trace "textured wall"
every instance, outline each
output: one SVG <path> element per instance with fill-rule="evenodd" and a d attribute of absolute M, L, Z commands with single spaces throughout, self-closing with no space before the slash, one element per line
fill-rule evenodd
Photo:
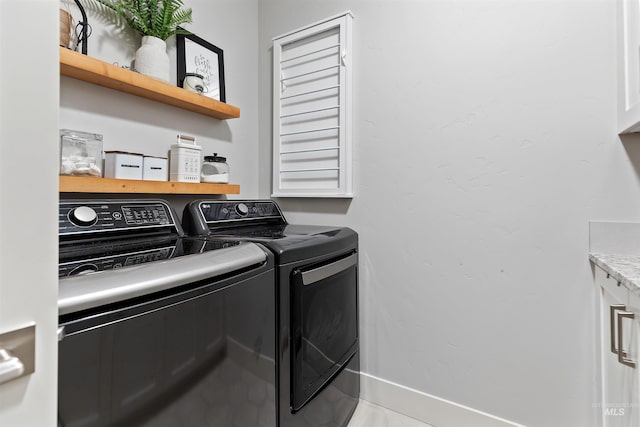
<path fill-rule="evenodd" d="M 261 196 L 270 195 L 271 127 L 271 38 L 350 8 L 354 14 L 354 85 L 355 197 L 353 201 L 279 200 L 292 222 L 347 224 L 361 235 L 361 323 L 363 372 L 531 426 L 592 426 L 597 416 L 595 297 L 588 257 L 588 219 L 635 220 L 640 212 L 637 168 L 640 158 L 636 140 L 621 142 L 615 132 L 615 7 L 613 1 L 374 1 L 260 0 L 259 5 L 260 33 L 260 108 Z"/>

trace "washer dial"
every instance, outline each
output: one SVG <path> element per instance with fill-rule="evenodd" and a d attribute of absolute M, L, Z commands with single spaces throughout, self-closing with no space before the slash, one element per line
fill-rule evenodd
<path fill-rule="evenodd" d="M 98 218 L 95 210 L 87 206 L 81 206 L 76 208 L 69 212 L 69 219 L 74 225 L 82 227 L 87 227 L 95 224 Z"/>

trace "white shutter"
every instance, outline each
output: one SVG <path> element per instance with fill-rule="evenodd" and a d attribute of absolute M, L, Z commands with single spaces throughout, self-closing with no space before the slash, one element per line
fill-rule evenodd
<path fill-rule="evenodd" d="M 352 15 L 350 11 L 340 15 L 286 34 L 273 39 L 274 71 L 273 98 L 274 102 L 273 117 L 273 197 L 352 197 L 351 102 L 351 29 Z"/>

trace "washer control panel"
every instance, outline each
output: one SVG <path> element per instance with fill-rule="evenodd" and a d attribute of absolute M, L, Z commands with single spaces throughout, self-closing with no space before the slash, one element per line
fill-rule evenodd
<path fill-rule="evenodd" d="M 206 223 L 234 221 L 245 221 L 269 219 L 283 219 L 283 216 L 277 205 L 273 201 L 262 200 L 258 201 L 203 201 L 199 203 L 199 211 Z"/>
<path fill-rule="evenodd" d="M 144 229 L 163 227 L 176 227 L 176 223 L 170 207 L 163 201 L 132 201 L 61 201 L 59 205 L 59 235 L 127 230 Z"/>

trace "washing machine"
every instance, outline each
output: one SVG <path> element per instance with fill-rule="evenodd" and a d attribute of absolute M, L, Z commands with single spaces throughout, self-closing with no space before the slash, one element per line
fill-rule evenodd
<path fill-rule="evenodd" d="M 192 239 L 185 237 L 177 217 L 168 203 L 161 200 L 76 200 L 59 202 L 59 273 L 58 426 L 114 427 L 211 426 L 273 427 L 277 426 L 276 395 L 276 313 L 274 255 L 263 246 L 250 242 Z"/>

